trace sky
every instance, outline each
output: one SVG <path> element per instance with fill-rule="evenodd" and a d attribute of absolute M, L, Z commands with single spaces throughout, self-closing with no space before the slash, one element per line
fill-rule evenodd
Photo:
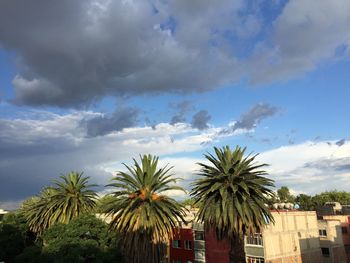
<path fill-rule="evenodd" d="M 139 158 L 140 153 L 160 156 L 160 165 L 171 165 L 176 176 L 183 179 L 177 183 L 189 191 L 191 182 L 197 178 L 198 162 L 204 162 L 204 153 L 213 153 L 213 148 L 228 145 L 233 149 L 238 145 L 247 148 L 247 153 L 259 154 L 256 162 L 269 164 L 266 169 L 277 188 L 287 185 L 293 194 L 313 194 L 333 189 L 350 191 L 350 89 L 350 0 L 300 0 L 176 0 L 124 0 L 35 1 L 6 0 L 0 2 L 0 208 L 16 209 L 24 199 L 37 194 L 54 179 L 71 171 L 84 172 L 91 182 L 98 184 L 97 191 L 102 194 L 109 191 L 105 186 L 117 172 L 124 169 L 122 163 L 132 165 L 132 158 Z M 179 199 L 188 197 L 183 192 L 172 191 L 167 194 Z"/>

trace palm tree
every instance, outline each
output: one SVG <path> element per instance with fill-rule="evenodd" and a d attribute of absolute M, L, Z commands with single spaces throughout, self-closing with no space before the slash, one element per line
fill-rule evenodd
<path fill-rule="evenodd" d="M 266 172 L 260 169 L 267 164 L 256 164 L 255 159 L 257 155 L 253 155 L 244 156 L 246 148 L 242 148 L 238 146 L 233 151 L 227 146 L 221 149 L 214 147 L 216 157 L 211 154 L 206 154 L 205 157 L 210 163 L 199 163 L 200 169 L 198 175 L 201 177 L 193 183 L 192 195 L 199 207 L 199 211 L 197 217 L 198 221 L 204 223 L 206 230 L 214 230 L 218 239 L 226 239 L 231 243 L 230 258 L 230 262 L 240 263 L 246 262 L 244 250 L 244 235 L 261 231 L 264 225 L 270 222 L 274 222 L 273 218 L 267 205 L 268 200 L 273 194 L 269 187 L 273 187 L 273 180 L 265 178 Z"/>
<path fill-rule="evenodd" d="M 34 232 L 40 235 L 42 231 L 48 228 L 57 222 L 66 223 L 82 214 L 90 211 L 94 208 L 95 204 L 96 193 L 92 190 L 90 188 L 96 185 L 88 185 L 88 181 L 89 177 L 83 177 L 83 173 L 71 172 L 69 174 L 60 176 L 60 180 L 53 181 L 53 186 L 47 187 L 42 191 L 40 196 L 31 199 L 23 205 L 22 209 L 27 219 L 30 229 Z"/>
<path fill-rule="evenodd" d="M 158 169 L 158 158 L 150 155 L 142 155 L 140 164 L 134 159 L 134 167 L 124 164 L 128 172 L 118 172 L 116 177 L 112 179 L 115 182 L 108 185 L 117 188 L 112 194 L 116 199 L 113 206 L 109 206 L 109 214 L 114 215 L 110 226 L 123 237 L 124 250 L 129 262 L 139 263 L 140 262 L 160 262 L 164 259 L 166 251 L 165 244 L 173 234 L 179 223 L 184 222 L 185 211 L 183 206 L 175 200 L 165 195 L 165 191 L 178 190 L 185 191 L 181 187 L 174 185 L 178 178 L 173 178 L 170 172 L 172 168 L 167 166 Z"/>

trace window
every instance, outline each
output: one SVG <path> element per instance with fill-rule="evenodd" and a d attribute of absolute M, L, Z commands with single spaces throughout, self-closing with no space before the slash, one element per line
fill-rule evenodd
<path fill-rule="evenodd" d="M 248 256 L 247 259 L 247 263 L 265 263 L 264 258 L 258 257 L 254 257 Z"/>
<path fill-rule="evenodd" d="M 344 245 L 346 253 L 349 254 L 350 254 L 350 245 Z"/>
<path fill-rule="evenodd" d="M 348 228 L 346 227 L 342 227 L 342 232 L 343 234 L 347 234 L 348 232 Z"/>
<path fill-rule="evenodd" d="M 247 244 L 252 245 L 263 246 L 263 242 L 262 235 L 261 233 L 257 233 L 247 236 L 246 241 Z"/>
<path fill-rule="evenodd" d="M 189 240 L 185 240 L 185 245 L 184 243 L 185 247 L 184 245 L 185 249 L 191 250 L 192 248 L 192 242 Z"/>
<path fill-rule="evenodd" d="M 197 252 L 195 249 L 195 260 L 197 260 L 201 261 L 205 260 L 205 251 L 201 251 L 197 250 Z"/>
<path fill-rule="evenodd" d="M 320 229 L 319 231 L 319 235 L 322 236 L 326 237 L 327 235 L 327 231 L 324 229 Z"/>
<path fill-rule="evenodd" d="M 181 240 L 173 240 L 172 244 L 173 248 L 181 248 Z"/>
<path fill-rule="evenodd" d="M 202 231 L 195 231 L 195 240 L 204 240 L 204 232 Z"/>
<path fill-rule="evenodd" d="M 321 248 L 322 254 L 324 257 L 329 257 L 330 256 L 330 252 L 329 248 L 323 248 L 325 247 Z"/>

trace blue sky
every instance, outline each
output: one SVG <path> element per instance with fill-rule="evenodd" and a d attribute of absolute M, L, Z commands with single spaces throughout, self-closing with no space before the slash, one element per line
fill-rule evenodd
<path fill-rule="evenodd" d="M 101 186 L 99 192 L 117 169 L 122 169 L 121 162 L 130 162 L 131 158 L 143 153 L 159 154 L 163 162 L 174 165 L 175 172 L 186 180 L 181 183 L 185 188 L 195 177 L 196 162 L 203 160 L 202 155 L 214 146 L 235 145 L 247 146 L 249 152 L 260 153 L 259 161 L 270 164 L 269 171 L 277 186 L 286 185 L 295 193 L 314 193 L 333 189 L 348 190 L 350 186 L 350 128 L 349 85 L 350 3 L 346 0 L 321 0 L 316 7 L 311 0 L 270 1 L 264 0 L 238 1 L 221 0 L 214 4 L 210 1 L 125 1 L 118 3 L 104 0 L 88 1 L 62 1 L 53 5 L 44 3 L 15 1 L 0 3 L 0 205 L 13 209 L 23 200 L 37 193 L 54 178 L 71 170 L 83 171 Z M 183 199 L 179 193 L 168 193 Z"/>

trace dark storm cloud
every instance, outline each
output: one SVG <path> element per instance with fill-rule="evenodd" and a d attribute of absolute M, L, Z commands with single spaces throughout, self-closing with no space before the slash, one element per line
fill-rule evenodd
<path fill-rule="evenodd" d="M 191 101 L 185 100 L 175 104 L 171 104 L 170 107 L 176 110 L 176 114 L 172 116 L 171 121 L 170 119 L 170 124 L 173 125 L 177 123 L 182 123 L 186 122 L 186 118 L 185 115 L 190 112 L 195 110 L 195 108 Z"/>
<path fill-rule="evenodd" d="M 346 139 L 342 139 L 338 141 L 337 140 L 336 145 L 338 145 L 339 147 L 345 144 L 346 143 Z"/>
<path fill-rule="evenodd" d="M 247 112 L 243 114 L 240 118 L 234 125 L 232 128 L 233 130 L 240 129 L 244 129 L 249 130 L 253 128 L 258 124 L 264 119 L 268 117 L 270 117 L 274 115 L 278 112 L 277 108 L 268 104 L 258 104 L 253 107 Z"/>
<path fill-rule="evenodd" d="M 188 128 L 184 127 L 176 127 L 163 123 L 155 129 L 149 127 L 136 127 L 106 136 L 86 137 L 86 126 L 82 126 L 82 122 L 102 116 L 100 112 L 82 111 L 73 111 L 68 114 L 60 115 L 47 112 L 46 117 L 43 111 L 39 120 L 38 114 L 27 112 L 15 119 L 9 120 L 0 118 L 0 202 L 2 207 L 4 202 L 7 207 L 14 205 L 22 200 L 38 193 L 42 187 L 49 185 L 51 180 L 71 171 L 82 171 L 86 175 L 91 177 L 91 182 L 106 186 L 114 171 L 120 168 L 122 162 L 129 162 L 134 157 L 144 153 L 151 153 L 156 155 L 171 154 L 183 151 L 194 151 L 200 148 L 197 141 L 187 137 Z M 114 123 L 124 118 L 117 118 L 118 114 L 111 115 L 92 122 L 98 132 L 105 132 L 117 126 L 109 127 L 108 122 Z M 181 138 L 184 140 L 173 141 L 172 147 L 169 147 L 169 137 Z M 125 113 L 132 115 L 136 112 L 128 108 Z M 129 126 L 132 122 L 124 123 L 123 126 Z M 101 187 L 96 190 L 104 189 Z"/>
<path fill-rule="evenodd" d="M 271 30 L 264 34 L 260 42 L 248 41 L 250 36 L 256 36 L 265 25 L 258 8 L 252 8 L 251 1 L 235 0 L 221 0 L 215 1 L 191 0 L 164 1 L 156 0 L 147 1 L 67 0 L 54 1 L 40 0 L 9 0 L 0 2 L 0 47 L 15 54 L 16 76 L 13 80 L 14 94 L 13 103 L 33 105 L 79 106 L 93 102 L 107 95 L 124 97 L 145 94 L 158 94 L 166 92 L 181 94 L 202 91 L 219 87 L 229 83 L 234 83 L 247 76 L 258 84 L 287 79 L 314 68 L 324 59 L 332 59 L 338 46 L 348 47 L 349 31 L 349 16 L 350 4 L 348 0 L 341 0 L 338 6 L 326 0 L 316 6 L 310 1 L 289 1 L 273 23 Z M 245 59 L 241 59 L 240 46 L 249 47 L 249 51 L 243 51 Z M 327 20 L 318 15 L 324 10 L 329 10 Z M 302 14 L 295 18 L 295 13 Z"/>
<path fill-rule="evenodd" d="M 193 116 L 191 123 L 192 128 L 196 128 L 200 130 L 203 130 L 209 128 L 209 127 L 208 123 L 211 118 L 207 110 L 202 110 L 198 112 Z"/>
<path fill-rule="evenodd" d="M 346 158 L 330 159 L 323 159 L 311 162 L 306 163 L 303 167 L 304 168 L 312 168 L 320 170 L 325 172 L 326 171 L 330 173 L 331 174 L 335 172 L 335 171 L 350 172 L 350 157 L 344 157 Z"/>
<path fill-rule="evenodd" d="M 177 123 L 181 123 L 186 122 L 186 119 L 183 115 L 179 114 L 180 115 L 175 115 L 171 118 L 170 123 L 172 125 L 176 124 Z"/>
<path fill-rule="evenodd" d="M 24 157 L 34 155 L 44 155 L 67 152 L 68 151 L 74 151 L 74 143 L 71 138 L 72 134 L 66 133 L 66 137 L 64 138 L 60 135 L 61 129 L 65 129 L 65 122 L 60 123 L 61 127 L 57 127 L 55 131 L 51 131 L 43 129 L 40 137 L 38 136 L 33 136 L 37 128 L 38 121 L 8 120 L 0 119 L 0 160 L 6 160 L 9 158 Z"/>
<path fill-rule="evenodd" d="M 256 127 L 262 120 L 272 116 L 276 114 L 278 112 L 278 108 L 275 107 L 268 104 L 259 103 L 254 106 L 248 111 L 241 115 L 241 116 L 237 122 L 229 128 L 224 129 L 218 133 L 221 134 L 230 134 L 237 130 L 241 129 L 246 130 L 250 130 Z"/>
<path fill-rule="evenodd" d="M 199 1 L 194 4 L 189 5 L 184 1 L 173 6 L 157 1 L 106 1 L 102 0 L 72 1 L 68 0 L 56 1 L 28 1 L 13 0 L 0 2 L 0 46 L 6 50 L 14 51 L 16 55 L 17 76 L 12 80 L 15 91 L 14 104 L 76 106 L 92 102 L 106 95 L 125 96 L 166 92 L 186 93 L 213 88 L 237 79 L 238 75 L 231 74 L 238 71 L 236 61 L 229 59 L 218 49 L 207 45 L 212 26 L 208 24 L 207 18 L 214 15 L 210 8 L 214 3 L 210 4 Z M 179 18 L 176 36 L 171 34 L 167 21 L 174 15 Z M 215 11 L 227 10 L 227 5 L 230 1 L 215 2 Z M 204 12 L 194 14 L 199 24 L 192 24 L 193 19 L 183 13 L 193 10 Z M 196 40 L 188 39 L 186 35 L 193 35 L 194 31 L 197 35 Z"/>
<path fill-rule="evenodd" d="M 89 119 L 85 119 L 81 122 L 81 126 L 86 128 L 86 132 L 89 137 L 103 136 L 110 133 L 114 131 L 120 131 L 126 128 L 134 127 L 137 123 L 137 119 L 139 112 L 136 108 L 123 108 L 117 110 L 110 116 L 105 115 L 103 116 L 97 116 Z"/>

